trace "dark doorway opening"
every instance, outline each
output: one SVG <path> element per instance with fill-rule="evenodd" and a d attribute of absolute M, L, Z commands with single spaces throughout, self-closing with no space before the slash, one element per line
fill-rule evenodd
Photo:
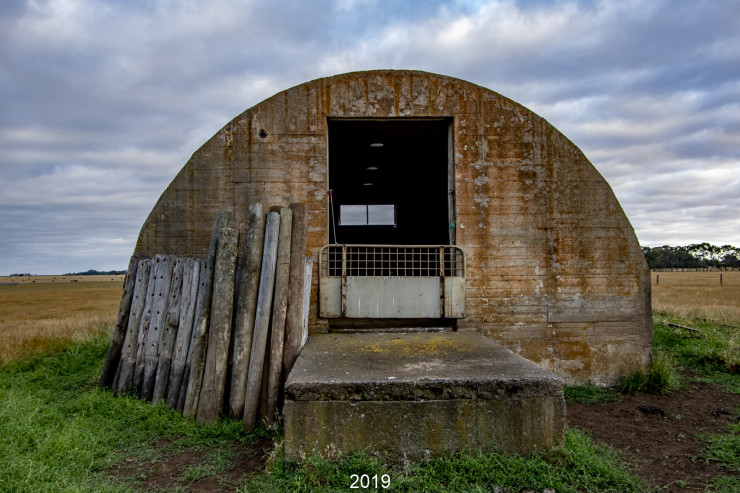
<path fill-rule="evenodd" d="M 450 244 L 450 195 L 449 119 L 423 120 L 398 118 L 385 120 L 329 119 L 329 187 L 332 191 L 332 207 L 330 219 L 330 243 L 360 244 L 431 245 Z"/>

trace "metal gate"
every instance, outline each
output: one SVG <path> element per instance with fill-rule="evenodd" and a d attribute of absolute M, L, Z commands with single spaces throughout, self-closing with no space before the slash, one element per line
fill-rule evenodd
<path fill-rule="evenodd" d="M 455 246 L 354 245 L 327 245 L 321 249 L 319 259 L 320 287 L 320 316 L 326 318 L 463 318 L 465 314 L 465 258 L 462 250 Z"/>

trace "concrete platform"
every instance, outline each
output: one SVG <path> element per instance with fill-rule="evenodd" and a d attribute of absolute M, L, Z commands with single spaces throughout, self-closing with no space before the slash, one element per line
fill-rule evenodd
<path fill-rule="evenodd" d="M 311 335 L 286 382 L 284 414 L 286 457 L 296 460 L 304 456 L 346 454 L 360 450 L 387 459 L 428 457 L 469 448 L 523 453 L 550 448 L 563 442 L 565 429 L 565 405 L 562 379 L 475 332 L 444 332 L 440 333 L 364 333 Z"/>

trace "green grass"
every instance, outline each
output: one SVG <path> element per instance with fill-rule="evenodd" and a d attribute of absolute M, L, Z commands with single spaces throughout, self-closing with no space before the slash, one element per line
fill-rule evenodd
<path fill-rule="evenodd" d="M 613 449 L 597 445 L 583 432 L 572 429 L 567 431 L 565 445 L 550 451 L 523 456 L 480 452 L 465 452 L 420 462 L 392 467 L 361 454 L 355 454 L 333 460 L 310 458 L 301 463 L 290 462 L 279 456 L 272 459 L 267 470 L 251 478 L 238 491 L 244 493 L 293 491 L 298 492 L 318 492 L 347 491 L 353 474 L 383 477 L 386 473 L 390 478 L 390 488 L 382 491 L 403 492 L 458 492 L 493 491 L 496 486 L 510 491 L 554 489 L 559 492 L 580 491 L 596 492 L 601 491 L 644 491 L 644 484 L 629 472 Z"/>
<path fill-rule="evenodd" d="M 599 387 L 591 384 L 583 386 L 574 385 L 564 386 L 564 395 L 568 403 L 581 403 L 585 404 L 606 403 L 613 402 L 619 394 L 618 390 L 614 388 Z"/>
<path fill-rule="evenodd" d="M 740 423 L 736 423 L 730 425 L 728 434 L 713 434 L 704 437 L 708 444 L 704 457 L 718 463 L 732 475 L 723 475 L 715 478 L 710 491 L 734 493 L 740 490 L 740 456 Z"/>
<path fill-rule="evenodd" d="M 654 313 L 654 338 L 653 347 L 671 352 L 677 364 L 707 373 L 716 372 L 731 374 L 740 374 L 740 341 L 739 332 L 737 328 L 699 319 L 683 319 L 664 313 Z M 675 327 L 669 327 L 669 323 L 687 326 L 697 329 L 697 333 L 686 329 Z"/>
<path fill-rule="evenodd" d="M 241 422 L 223 421 L 211 426 L 198 427 L 174 411 L 129 397 L 118 398 L 96 386 L 110 339 L 109 333 L 87 343 L 78 344 L 52 354 L 34 356 L 4 364 L 0 370 L 0 491 L 20 492 L 71 491 L 129 491 L 131 485 L 111 478 L 107 471 L 127 460 L 144 462 L 161 441 L 173 441 L 170 447 L 212 447 L 225 449 L 236 441 L 246 444 L 255 443 L 255 435 L 246 433 Z M 204 463 L 204 467 L 219 467 Z"/>

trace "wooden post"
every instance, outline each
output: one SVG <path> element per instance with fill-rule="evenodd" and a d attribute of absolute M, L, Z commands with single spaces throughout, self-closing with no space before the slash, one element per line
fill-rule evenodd
<path fill-rule="evenodd" d="M 290 206 L 293 213 L 291 236 L 290 271 L 289 276 L 290 282 L 285 332 L 285 340 L 282 358 L 282 382 L 288 375 L 302 347 L 302 342 L 306 260 L 305 254 L 306 248 L 307 226 L 307 210 L 305 204 L 294 203 Z"/>
<path fill-rule="evenodd" d="M 305 257 L 304 289 L 303 296 L 303 311 L 301 344 L 300 346 L 301 350 L 306 344 L 308 336 L 308 322 L 310 306 L 310 300 L 313 264 L 313 257 Z M 283 376 L 286 380 L 290 370 Z"/>
<path fill-rule="evenodd" d="M 279 213 L 271 212 L 267 215 L 264 239 L 263 257 L 254 327 L 254 331 L 248 371 L 243 418 L 247 431 L 252 431 L 256 425 L 260 392 L 272 301 L 275 277 L 277 247 L 279 228 Z"/>
<path fill-rule="evenodd" d="M 136 356 L 134 366 L 132 385 L 137 391 L 141 388 L 144 370 L 144 360 L 145 346 L 152 316 L 152 308 L 154 301 L 158 267 L 162 260 L 162 256 L 156 254 L 151 263 L 147 286 L 146 299 L 141 321 L 138 328 Z"/>
<path fill-rule="evenodd" d="M 173 408 L 177 408 L 184 371 L 191 340 L 199 280 L 200 261 L 196 259 L 187 259 L 184 269 L 183 278 L 181 307 L 177 335 L 174 348 L 172 363 L 167 393 L 167 404 Z"/>
<path fill-rule="evenodd" d="M 208 255 L 205 266 L 205 272 L 201 276 L 196 312 L 196 318 L 191 345 L 192 350 L 189 379 L 183 411 L 185 417 L 196 418 L 199 397 L 202 383 L 207 345 L 213 282 L 213 276 L 220 229 L 228 226 L 231 218 L 231 213 L 226 211 L 219 211 L 214 226 Z"/>
<path fill-rule="evenodd" d="M 244 253 L 240 275 L 234 327 L 234 341 L 230 393 L 230 411 L 235 418 L 239 419 L 243 418 L 247 376 L 251 351 L 260 274 L 262 263 L 262 253 L 264 240 L 265 216 L 261 204 L 255 203 L 249 206 L 248 216 L 244 241 Z"/>
<path fill-rule="evenodd" d="M 140 399 L 151 400 L 159 357 L 159 348 L 164 328 L 170 289 L 175 258 L 163 256 L 163 261 L 158 264 L 155 293 L 151 310 L 152 316 L 146 340 L 144 355 L 144 370 L 140 392 Z"/>
<path fill-rule="evenodd" d="M 274 415 L 279 403 L 279 396 L 281 392 L 283 358 L 286 324 L 286 319 L 289 289 L 291 259 L 292 213 L 291 208 L 282 208 L 280 215 L 280 222 L 273 306 L 267 393 L 265 416 L 267 423 L 274 423 Z"/>
<path fill-rule="evenodd" d="M 174 264 L 169 291 L 169 296 L 159 347 L 159 355 L 151 403 L 155 404 L 165 398 L 169 380 L 175 341 L 177 333 L 181 307 L 181 299 L 185 263 L 185 259 L 172 258 Z"/>
<path fill-rule="evenodd" d="M 205 282 L 204 280 L 207 274 L 207 260 L 199 260 L 198 271 L 199 269 L 196 297 L 193 302 L 196 304 L 194 315 L 193 325 L 187 353 L 185 366 L 183 372 L 176 410 L 183 412 L 187 396 L 187 392 L 189 385 L 190 371 L 192 363 L 194 340 L 196 336 L 197 318 L 198 318 L 197 305 L 201 295 L 201 291 Z"/>
<path fill-rule="evenodd" d="M 228 363 L 229 349 L 234 301 L 234 285 L 238 243 L 238 234 L 236 229 L 225 227 L 219 233 L 218 247 L 214 272 L 213 291 L 211 310 L 211 317 L 206 358 L 197 415 L 197 420 L 199 424 L 215 422 L 219 416 L 223 405 Z"/>
<path fill-rule="evenodd" d="M 133 290 L 131 307 L 127 325 L 127 330 L 121 351 L 120 361 L 113 384 L 113 390 L 118 393 L 126 392 L 132 381 L 137 352 L 139 327 L 140 327 L 144 309 L 147 299 L 148 283 L 150 275 L 151 259 L 143 259 L 138 262 L 135 285 Z"/>
<path fill-rule="evenodd" d="M 656 274 L 656 285 L 660 284 L 659 283 L 659 274 Z"/>
<path fill-rule="evenodd" d="M 723 284 L 722 273 L 720 273 L 720 285 L 722 285 Z"/>
<path fill-rule="evenodd" d="M 112 339 L 108 351 L 99 382 L 100 387 L 109 387 L 112 385 L 119 363 L 122 347 L 127 330 L 130 310 L 131 306 L 138 262 L 137 256 L 131 256 L 123 287 L 123 291 Z"/>

